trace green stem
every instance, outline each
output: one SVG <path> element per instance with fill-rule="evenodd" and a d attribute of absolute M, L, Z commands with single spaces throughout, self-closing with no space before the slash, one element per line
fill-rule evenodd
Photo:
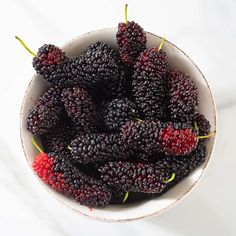
<path fill-rule="evenodd" d="M 199 131 L 199 129 L 197 125 L 197 124 L 196 120 L 194 123 L 194 127 L 197 132 Z"/>
<path fill-rule="evenodd" d="M 128 15 L 127 14 L 128 4 L 125 4 L 125 24 L 129 23 L 128 22 Z"/>
<path fill-rule="evenodd" d="M 166 37 L 163 37 L 159 46 L 158 50 L 161 50 L 166 39 L 164 38 Z"/>
<path fill-rule="evenodd" d="M 198 139 L 205 139 L 210 137 L 214 135 L 215 133 L 215 131 L 212 131 L 214 132 L 210 132 L 208 135 L 202 136 L 197 136 Z"/>
<path fill-rule="evenodd" d="M 122 201 L 123 203 L 124 204 L 128 198 L 129 194 L 129 192 L 126 192 Z"/>
<path fill-rule="evenodd" d="M 173 181 L 175 178 L 176 174 L 174 173 L 172 173 L 172 175 L 169 179 L 165 180 L 163 180 L 164 183 L 168 183 Z"/>
<path fill-rule="evenodd" d="M 22 39 L 17 36 L 14 37 L 21 43 L 21 44 L 29 53 L 35 57 L 37 57 L 37 56 L 34 52 L 29 49 Z"/>
<path fill-rule="evenodd" d="M 72 150 L 72 147 L 69 145 L 66 147 L 70 150 Z"/>
<path fill-rule="evenodd" d="M 44 153 L 44 152 L 36 142 L 34 138 L 32 138 L 31 141 L 32 143 L 35 147 L 40 153 Z"/>
<path fill-rule="evenodd" d="M 144 122 L 144 120 L 137 118 L 134 119 L 140 122 Z"/>

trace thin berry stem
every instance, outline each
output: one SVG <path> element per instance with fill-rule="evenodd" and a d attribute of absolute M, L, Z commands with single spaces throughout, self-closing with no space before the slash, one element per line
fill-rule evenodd
<path fill-rule="evenodd" d="M 21 43 L 21 44 L 29 53 L 35 57 L 37 57 L 37 56 L 33 51 L 29 49 L 22 39 L 17 36 L 14 37 Z"/>
<path fill-rule="evenodd" d="M 33 137 L 31 140 L 32 143 L 35 147 L 40 153 L 44 153 L 44 152 L 36 142 L 36 141 Z"/>
<path fill-rule="evenodd" d="M 125 4 L 125 24 L 129 23 L 128 22 L 128 13 L 127 15 L 128 4 Z"/>
<path fill-rule="evenodd" d="M 199 129 L 197 123 L 198 122 L 194 122 L 194 127 L 197 132 L 199 131 Z"/>
<path fill-rule="evenodd" d="M 158 50 L 161 50 L 166 39 L 164 38 L 166 37 L 163 37 L 159 46 Z"/>
<path fill-rule="evenodd" d="M 122 201 L 123 203 L 124 204 L 128 198 L 129 194 L 129 192 L 126 192 Z"/>
<path fill-rule="evenodd" d="M 205 139 L 210 137 L 214 135 L 215 133 L 215 131 L 212 131 L 214 132 L 210 132 L 208 135 L 202 136 L 197 136 L 198 139 Z"/>
<path fill-rule="evenodd" d="M 176 174 L 174 173 L 172 173 L 171 177 L 169 179 L 165 180 L 163 180 L 164 183 L 168 183 L 173 181 L 175 178 Z"/>
<path fill-rule="evenodd" d="M 66 147 L 70 150 L 72 150 L 72 147 L 69 145 Z"/>
<path fill-rule="evenodd" d="M 137 118 L 134 119 L 140 122 L 144 122 L 144 120 Z"/>

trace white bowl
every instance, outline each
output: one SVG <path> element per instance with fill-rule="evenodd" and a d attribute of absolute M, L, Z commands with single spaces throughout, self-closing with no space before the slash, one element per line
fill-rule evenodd
<path fill-rule="evenodd" d="M 205 163 L 195 170 L 186 178 L 162 196 L 155 199 L 143 201 L 142 202 L 128 205 L 111 205 L 104 208 L 90 209 L 77 203 L 74 201 L 56 192 L 46 185 L 37 177 L 39 180 L 48 191 L 51 194 L 58 200 L 75 211 L 81 214 L 96 220 L 116 222 L 133 220 L 161 214 L 177 204 L 187 196 L 197 184 L 200 180 L 204 173 L 211 157 L 215 141 L 215 136 L 212 136 L 207 143 L 208 154 Z M 181 50 L 169 41 L 166 41 L 163 47 L 169 58 L 170 68 L 176 68 L 188 73 L 197 86 L 199 91 L 199 112 L 205 115 L 210 122 L 213 130 L 216 130 L 216 112 L 214 99 L 209 86 L 206 80 L 200 70 L 188 56 Z M 23 100 L 20 117 L 21 139 L 26 158 L 30 168 L 32 169 L 32 163 L 37 152 L 37 151 L 31 143 L 32 136 L 26 129 L 26 119 L 28 112 L 33 106 L 38 97 L 48 88 L 49 84 L 42 78 L 37 75 L 34 75 L 27 89 Z M 92 43 L 98 41 L 102 41 L 115 48 L 117 48 L 116 39 L 116 28 L 108 28 L 90 32 L 73 39 L 64 45 L 62 48 L 68 56 L 75 56 L 80 54 Z M 161 37 L 155 35 L 147 32 L 147 47 L 157 47 L 161 41 Z"/>

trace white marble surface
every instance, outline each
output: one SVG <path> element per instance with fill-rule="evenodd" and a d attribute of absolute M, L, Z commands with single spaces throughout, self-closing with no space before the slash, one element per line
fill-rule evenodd
<path fill-rule="evenodd" d="M 0 234 L 5 236 L 20 235 L 28 236 L 49 235 L 63 236 L 74 235 L 129 235 L 155 235 L 166 236 L 179 235 L 194 236 L 225 235 L 230 236 L 236 235 L 236 202 L 235 173 L 236 159 L 235 155 L 236 111 L 236 68 L 235 64 L 236 46 L 236 0 L 197 0 L 137 1 L 133 0 L 127 1 L 129 5 L 129 18 L 137 21 L 148 31 L 164 36 L 184 50 L 196 63 L 204 73 L 210 84 L 215 96 L 218 110 L 218 140 L 213 159 L 205 176 L 196 189 L 179 205 L 159 217 L 135 222 L 115 224 L 95 222 L 81 216 L 63 206 L 52 198 L 40 185 L 27 166 L 21 146 L 19 135 L 19 114 L 21 102 L 28 83 L 34 72 L 31 66 L 31 57 L 20 46 L 14 38 L 16 34 L 24 38 L 30 47 L 35 50 L 44 43 L 49 42 L 60 45 L 77 35 L 95 29 L 113 26 L 123 19 L 123 6 L 126 1 L 95 1 L 85 0 L 51 1 L 9 0 L 1 3 L 0 14 L 1 38 L 0 49 L 1 80 L 0 105 L 1 109 L 0 124 Z"/>

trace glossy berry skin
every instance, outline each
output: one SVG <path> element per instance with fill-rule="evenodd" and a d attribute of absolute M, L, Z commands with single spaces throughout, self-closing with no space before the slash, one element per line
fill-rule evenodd
<path fill-rule="evenodd" d="M 41 135 L 46 133 L 52 128 L 56 126 L 59 120 L 61 113 L 62 108 L 61 104 L 60 95 L 60 89 L 56 86 L 54 86 L 50 88 L 41 96 L 39 98 L 36 102 L 35 106 L 29 111 L 26 122 L 27 128 L 27 130 L 36 135 Z"/>
<path fill-rule="evenodd" d="M 60 87 L 62 87 L 69 84 L 69 82 L 67 72 L 67 66 L 68 58 L 62 50 L 55 46 L 50 44 L 45 44 L 41 47 L 40 47 L 37 53 L 37 56 L 33 58 L 33 66 L 37 73 L 41 75 L 49 82 L 59 86 Z"/>
<path fill-rule="evenodd" d="M 100 181 L 92 177 L 87 176 L 76 167 L 69 161 L 70 155 L 65 152 L 57 153 L 59 152 L 49 153 L 50 154 L 42 153 L 37 155 L 32 165 L 34 170 L 39 177 L 47 184 L 57 191 L 67 196 L 76 200 L 81 204 L 93 207 L 104 206 L 108 204 L 111 198 L 111 191 Z"/>
<path fill-rule="evenodd" d="M 169 123 L 159 122 L 155 122 L 143 121 L 145 122 L 137 121 L 131 121 L 122 126 L 121 132 L 121 136 L 123 140 L 128 146 L 134 150 L 144 152 L 145 154 L 152 155 L 158 152 L 161 152 L 167 155 L 186 155 L 195 149 L 198 141 L 196 132 L 193 130 L 189 124 L 174 123 L 168 122 Z"/>
<path fill-rule="evenodd" d="M 167 178 L 168 179 L 170 173 L 165 170 L 159 166 L 152 164 L 124 162 L 120 161 L 118 162 L 109 162 L 103 166 L 99 168 L 100 174 L 101 172 L 101 177 L 108 185 L 113 186 L 119 188 L 124 191 L 132 192 L 155 193 L 161 193 L 167 185 L 163 180 Z"/>
<path fill-rule="evenodd" d="M 116 99 L 112 100 L 106 104 L 104 109 L 103 114 L 104 123 L 108 130 L 111 131 L 118 131 L 121 127 L 124 124 L 128 121 L 133 120 L 138 117 L 139 117 L 139 113 L 137 108 L 135 104 L 130 100 L 126 98 L 122 98 L 124 99 Z"/>
<path fill-rule="evenodd" d="M 133 21 L 125 23 L 119 23 L 118 28 L 117 35 L 116 33 L 117 43 L 119 47 L 119 51 L 121 59 L 123 62 L 129 65 L 133 65 L 139 54 L 146 48 L 146 44 L 147 40 L 146 38 L 146 34 L 143 29 L 143 28 Z"/>
<path fill-rule="evenodd" d="M 163 50 L 159 50 L 156 48 L 151 48 L 149 49 L 145 49 L 139 56 L 134 66 L 134 78 L 138 76 L 141 73 L 146 72 L 146 75 L 155 77 L 160 78 L 161 78 L 166 75 L 167 72 L 168 62 L 167 60 L 168 58 L 166 54 Z"/>
<path fill-rule="evenodd" d="M 82 135 L 78 135 L 77 138 L 72 141 L 71 145 L 72 149 L 71 151 L 73 158 L 76 162 L 85 164 L 89 163 L 110 161 L 108 160 L 126 159 L 130 155 L 130 151 L 120 138 L 118 134 L 86 134 Z"/>
<path fill-rule="evenodd" d="M 160 150 L 160 146 L 159 139 L 158 134 L 159 136 L 158 129 L 158 124 L 154 122 L 144 121 L 146 122 L 138 121 L 129 121 L 122 126 L 121 131 L 121 138 L 123 139 L 124 143 L 134 150 L 139 151 L 143 151 L 146 153 L 152 154 L 155 153 Z"/>
<path fill-rule="evenodd" d="M 174 156 L 181 155 L 186 155 L 188 154 L 195 149 L 198 141 L 197 137 L 196 132 L 189 128 L 184 128 L 176 129 L 172 123 L 168 123 L 166 127 L 160 130 L 159 135 L 159 139 L 161 143 L 162 149 L 163 152 L 168 155 L 176 155 Z"/>
<path fill-rule="evenodd" d="M 203 114 L 199 114 L 199 113 L 195 116 L 194 120 L 196 123 L 198 128 L 198 132 L 200 136 L 204 136 L 209 134 L 211 129 L 211 127 L 210 123 Z"/>
<path fill-rule="evenodd" d="M 183 72 L 176 70 L 172 70 L 167 72 L 167 82 L 169 89 L 168 95 L 169 99 L 169 103 L 168 107 L 170 116 L 173 121 L 186 122 L 193 120 L 195 115 L 196 115 L 198 102 L 198 93 L 197 88 L 188 75 Z"/>
<path fill-rule="evenodd" d="M 137 106 L 140 112 L 142 117 L 146 120 L 153 121 L 157 121 L 161 119 L 165 119 L 166 117 L 166 92 L 167 92 L 165 79 L 153 76 L 144 71 L 143 72 L 138 74 L 135 76 L 133 76 L 132 87 L 132 92 L 135 103 Z"/>
<path fill-rule="evenodd" d="M 71 87 L 63 89 L 61 96 L 62 97 L 62 101 L 64 104 L 65 109 L 68 115 L 73 121 L 77 125 L 82 127 L 84 131 L 95 131 L 96 129 L 97 123 L 96 108 L 89 94 L 84 89 L 77 87 Z"/>

